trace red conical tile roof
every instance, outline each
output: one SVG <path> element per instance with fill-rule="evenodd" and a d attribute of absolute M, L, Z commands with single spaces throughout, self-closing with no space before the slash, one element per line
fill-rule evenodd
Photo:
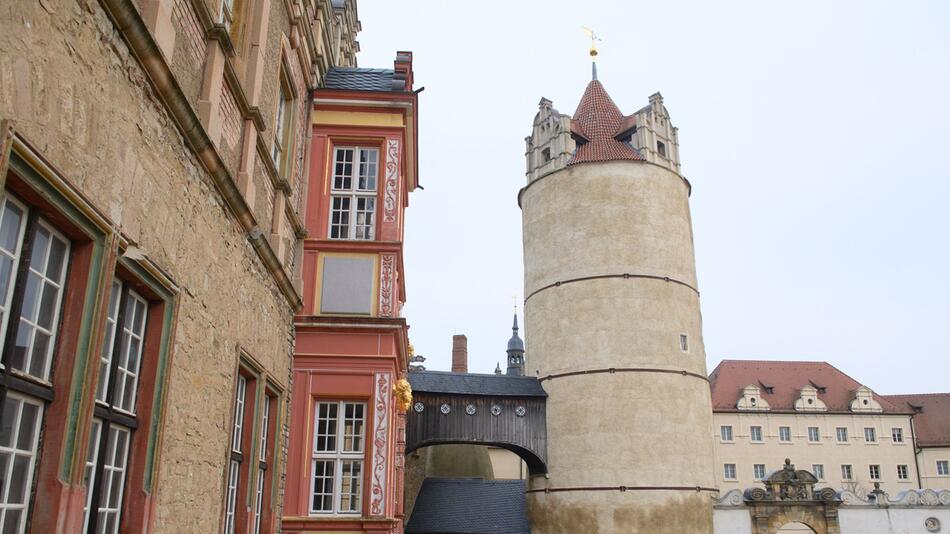
<path fill-rule="evenodd" d="M 572 130 L 589 141 L 578 146 L 568 165 L 584 162 L 622 160 L 646 160 L 636 150 L 615 138 L 625 124 L 625 118 L 599 81 L 595 79 L 589 83 L 572 119 Z"/>

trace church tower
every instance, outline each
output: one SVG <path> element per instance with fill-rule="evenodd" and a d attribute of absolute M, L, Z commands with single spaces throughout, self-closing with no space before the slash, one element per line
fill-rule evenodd
<path fill-rule="evenodd" d="M 690 184 L 680 173 L 678 136 L 659 92 L 650 97 L 648 105 L 630 115 L 623 115 L 596 77 L 596 71 L 572 117 L 559 113 L 548 99 L 542 99 L 526 147 L 528 184 L 518 193 L 523 215 L 525 278 L 525 325 L 532 356 L 529 372 L 537 372 L 547 394 L 548 476 L 531 478 L 527 498 L 534 534 L 602 533 L 713 534 L 711 498 L 717 494 L 713 464 L 712 418 L 702 334 L 689 205 Z"/>

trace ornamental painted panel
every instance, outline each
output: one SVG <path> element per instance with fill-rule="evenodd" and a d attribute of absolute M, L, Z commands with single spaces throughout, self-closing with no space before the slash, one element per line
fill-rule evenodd
<path fill-rule="evenodd" d="M 388 466 L 390 416 L 390 394 L 392 387 L 392 381 L 390 373 L 376 373 L 375 378 L 374 423 L 373 454 L 371 473 L 370 515 L 375 516 L 385 516 L 386 510 L 387 478 Z"/>
<path fill-rule="evenodd" d="M 383 223 L 395 223 L 397 219 L 398 181 L 399 153 L 399 141 L 395 139 L 387 139 L 387 157 L 385 171 L 384 190 Z"/>
<path fill-rule="evenodd" d="M 396 315 L 395 304 L 395 268 L 396 256 L 393 254 L 381 254 L 380 259 L 379 303 L 378 310 L 379 317 L 393 317 Z"/>

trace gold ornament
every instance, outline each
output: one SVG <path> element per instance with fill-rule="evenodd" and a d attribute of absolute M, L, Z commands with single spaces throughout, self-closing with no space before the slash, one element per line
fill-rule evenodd
<path fill-rule="evenodd" d="M 404 377 L 395 382 L 393 389 L 397 410 L 404 413 L 409 409 L 412 403 L 412 389 L 410 383 Z"/>

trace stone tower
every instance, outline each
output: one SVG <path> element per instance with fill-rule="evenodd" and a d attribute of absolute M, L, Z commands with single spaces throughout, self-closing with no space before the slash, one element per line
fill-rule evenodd
<path fill-rule="evenodd" d="M 650 96 L 648 105 L 631 115 L 623 115 L 596 77 L 588 85 L 573 117 L 561 114 L 542 98 L 526 151 L 528 183 L 518 195 L 523 214 L 525 277 L 525 326 L 533 357 L 528 372 L 537 372 L 547 393 L 548 476 L 531 479 L 528 502 L 534 534 L 587 533 L 713 534 L 711 499 L 716 493 L 713 467 L 712 418 L 703 344 L 689 207 L 690 184 L 680 173 L 678 137 L 659 93 Z"/>

